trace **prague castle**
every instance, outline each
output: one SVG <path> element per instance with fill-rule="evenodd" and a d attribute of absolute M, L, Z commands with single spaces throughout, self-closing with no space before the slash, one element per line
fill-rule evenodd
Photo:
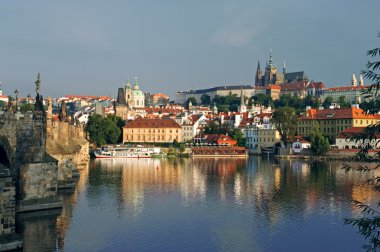
<path fill-rule="evenodd" d="M 277 71 L 277 68 L 273 63 L 272 51 L 270 51 L 269 61 L 270 62 L 266 64 L 264 74 L 262 74 L 262 71 L 260 66 L 260 62 L 258 62 L 258 64 L 255 77 L 255 85 L 256 87 L 260 87 L 272 85 L 280 85 L 286 83 L 298 82 L 301 81 L 308 80 L 308 78 L 305 74 L 304 71 L 296 72 L 286 73 L 286 70 L 285 61 L 283 67 L 283 72 L 281 73 Z"/>

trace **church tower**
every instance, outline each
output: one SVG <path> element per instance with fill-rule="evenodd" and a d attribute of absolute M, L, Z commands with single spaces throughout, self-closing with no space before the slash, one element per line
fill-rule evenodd
<path fill-rule="evenodd" d="M 129 80 L 127 80 L 125 88 L 125 98 L 128 105 L 131 106 L 132 103 L 131 98 L 131 85 Z"/>
<path fill-rule="evenodd" d="M 275 83 L 276 81 L 276 75 L 277 69 L 273 64 L 272 50 L 270 50 L 269 63 L 268 62 L 265 69 L 264 82 L 264 86 L 267 86 Z"/>
<path fill-rule="evenodd" d="M 363 76 L 364 75 L 360 74 L 359 82 L 359 86 L 364 86 L 364 83 Z"/>
<path fill-rule="evenodd" d="M 246 107 L 243 93 L 243 89 L 241 89 L 241 100 L 239 108 L 239 112 L 242 113 L 243 113 L 247 112 L 247 108 Z"/>
<path fill-rule="evenodd" d="M 351 85 L 353 86 L 357 86 L 357 80 L 355 74 L 354 73 L 352 74 Z"/>
<path fill-rule="evenodd" d="M 262 73 L 260 65 L 260 64 L 259 60 L 258 63 L 255 79 L 255 86 L 261 86 L 263 85 L 262 78 Z"/>

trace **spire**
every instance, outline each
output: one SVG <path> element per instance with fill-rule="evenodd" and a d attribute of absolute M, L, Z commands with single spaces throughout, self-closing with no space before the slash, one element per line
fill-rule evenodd
<path fill-rule="evenodd" d="M 270 49 L 270 53 L 269 62 L 269 66 L 272 67 L 273 65 L 273 60 L 272 53 L 272 49 Z"/>
<path fill-rule="evenodd" d="M 213 114 L 216 115 L 218 114 L 218 109 L 215 102 L 214 103 L 213 110 Z"/>
<path fill-rule="evenodd" d="M 130 89 L 131 87 L 130 81 L 128 79 L 126 82 L 126 89 Z"/>
<path fill-rule="evenodd" d="M 259 60 L 258 63 L 255 79 L 255 85 L 257 86 L 261 86 L 262 84 L 262 73 L 260 65 L 260 64 Z"/>
<path fill-rule="evenodd" d="M 138 79 L 136 76 L 134 79 L 134 84 L 133 88 L 134 90 L 138 90 L 139 88 L 138 83 Z"/>
<path fill-rule="evenodd" d="M 364 83 L 363 76 L 364 75 L 360 74 L 359 81 L 359 86 L 364 86 Z"/>
<path fill-rule="evenodd" d="M 35 80 L 36 87 L 35 92 L 36 90 L 37 96 L 40 92 L 40 73 L 38 73 L 37 78 L 36 82 Z"/>
<path fill-rule="evenodd" d="M 241 87 L 241 100 L 240 104 L 241 106 L 245 106 L 245 103 L 243 94 L 243 90 Z"/>
<path fill-rule="evenodd" d="M 283 68 L 283 73 L 285 76 L 286 72 L 286 66 L 285 61 L 284 59 Z"/>
<path fill-rule="evenodd" d="M 40 77 L 40 73 L 38 73 L 37 78 L 37 80 L 35 82 L 36 86 L 35 90 L 37 94 L 36 95 L 36 99 L 34 107 L 34 111 L 37 112 L 45 112 L 45 110 L 43 104 L 43 98 L 40 94 L 40 82 L 41 84 Z"/>
<path fill-rule="evenodd" d="M 357 86 L 357 80 L 355 75 L 353 72 L 351 82 L 352 86 Z"/>

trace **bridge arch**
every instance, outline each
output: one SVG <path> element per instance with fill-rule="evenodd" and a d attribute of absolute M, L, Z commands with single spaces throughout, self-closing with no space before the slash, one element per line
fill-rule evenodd
<path fill-rule="evenodd" d="M 14 175 L 14 169 L 15 163 L 14 165 L 15 160 L 14 157 L 13 152 L 9 144 L 8 139 L 4 136 L 0 136 L 0 173 L 4 173 L 3 169 L 8 169 L 10 173 L 10 175 Z"/>

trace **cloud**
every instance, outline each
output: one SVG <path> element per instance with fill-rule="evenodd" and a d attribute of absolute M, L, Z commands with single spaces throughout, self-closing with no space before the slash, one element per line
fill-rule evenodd
<path fill-rule="evenodd" d="M 262 21 L 260 22 L 259 16 L 252 16 L 252 14 L 248 12 L 244 12 L 238 13 L 229 13 L 225 18 L 221 25 L 209 36 L 209 42 L 214 44 L 218 44 L 223 46 L 238 47 L 243 47 L 249 45 L 254 39 L 260 35 L 264 28 L 264 25 Z"/>

